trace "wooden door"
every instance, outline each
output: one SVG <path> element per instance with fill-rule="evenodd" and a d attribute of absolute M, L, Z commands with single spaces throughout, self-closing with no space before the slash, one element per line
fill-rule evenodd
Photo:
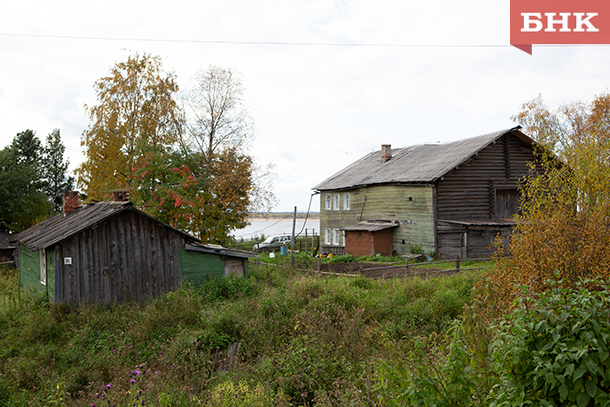
<path fill-rule="evenodd" d="M 244 276 L 244 264 L 243 260 L 239 259 L 229 259 L 224 261 L 224 273 L 225 277 L 234 276 Z"/>
<path fill-rule="evenodd" d="M 496 192 L 496 218 L 510 218 L 514 215 L 518 213 L 519 207 L 519 193 L 518 189 L 497 189 Z"/>

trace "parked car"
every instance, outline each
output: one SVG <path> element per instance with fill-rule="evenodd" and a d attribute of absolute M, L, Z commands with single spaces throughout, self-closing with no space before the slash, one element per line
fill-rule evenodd
<path fill-rule="evenodd" d="M 282 246 L 290 243 L 293 237 L 289 234 L 285 234 L 281 235 L 269 236 L 266 240 L 258 244 L 254 245 L 253 250 L 259 252 L 268 252 L 276 250 L 281 248 Z"/>

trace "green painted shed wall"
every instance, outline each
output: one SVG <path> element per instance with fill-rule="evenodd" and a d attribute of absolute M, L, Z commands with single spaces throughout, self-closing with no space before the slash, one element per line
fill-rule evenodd
<path fill-rule="evenodd" d="M 56 258 L 54 250 L 47 250 L 46 253 L 47 277 L 47 291 L 49 300 L 51 303 L 55 303 L 56 285 L 56 281 L 55 264 L 56 266 L 55 258 Z"/>
<path fill-rule="evenodd" d="M 40 252 L 31 250 L 27 246 L 20 244 L 19 248 L 20 268 L 19 273 L 21 286 L 41 294 L 46 292 L 50 302 L 55 302 L 55 254 L 53 249 L 45 251 L 47 270 L 47 278 L 46 285 L 42 284 L 40 280 Z"/>
<path fill-rule="evenodd" d="M 399 227 L 394 229 L 394 236 L 393 245 L 398 254 L 406 254 L 410 252 L 410 244 L 420 245 L 426 251 L 435 251 L 434 206 L 434 185 L 379 185 L 340 191 L 321 191 L 320 198 L 320 232 L 321 242 L 324 242 L 325 229 L 338 229 L 368 220 L 393 220 L 399 222 Z M 326 194 L 333 194 L 332 202 L 334 203 L 334 195 L 339 193 L 340 203 L 338 210 L 331 208 L 331 210 L 326 210 Z M 344 209 L 345 194 L 350 194 L 350 207 L 348 211 Z M 340 245 L 344 245 L 344 240 L 341 236 Z"/>
<path fill-rule="evenodd" d="M 179 250 L 179 257 L 182 283 L 188 283 L 196 286 L 202 283 L 205 279 L 225 276 L 225 259 L 238 259 L 243 261 L 244 265 L 244 272 L 247 277 L 249 273 L 248 266 L 248 260 L 230 256 L 225 256 L 218 254 L 206 253 L 189 250 Z"/>

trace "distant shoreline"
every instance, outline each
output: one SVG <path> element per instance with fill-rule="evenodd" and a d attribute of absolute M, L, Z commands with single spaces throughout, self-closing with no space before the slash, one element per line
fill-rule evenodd
<path fill-rule="evenodd" d="M 281 222 L 292 222 L 294 217 L 290 216 L 285 218 L 283 217 L 267 217 L 267 218 L 259 216 L 248 218 L 248 222 L 262 222 L 266 221 L 268 222 L 272 221 Z M 314 215 L 310 214 L 307 220 L 318 221 L 320 220 L 320 216 L 318 214 Z M 305 215 L 300 217 L 297 213 L 297 220 L 301 221 L 305 220 Z"/>
<path fill-rule="evenodd" d="M 281 220 L 285 219 L 292 220 L 294 215 L 293 212 L 273 212 L 275 213 L 263 214 L 253 214 L 248 217 L 249 221 L 256 220 L 260 221 L 263 220 L 269 221 L 274 220 Z M 305 219 L 306 216 L 308 216 L 308 219 L 320 219 L 320 212 L 309 213 L 309 214 L 302 212 L 297 212 L 296 217 L 298 219 Z"/>

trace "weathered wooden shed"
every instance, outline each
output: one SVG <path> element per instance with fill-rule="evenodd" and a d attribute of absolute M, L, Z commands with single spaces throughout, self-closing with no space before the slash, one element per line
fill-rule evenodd
<path fill-rule="evenodd" d="M 346 253 L 350 226 L 366 221 L 390 221 L 399 224 L 393 231 L 393 250 L 398 254 L 408 254 L 411 247 L 417 246 L 429 253 L 433 251 L 442 258 L 486 257 L 491 253 L 490 244 L 498 234 L 507 236 L 514 225 L 513 215 L 517 213 L 520 182 L 530 169 L 529 164 L 536 161 L 535 142 L 517 127 L 445 144 L 426 144 L 394 149 L 384 144 L 381 150 L 369 154 L 340 171 L 313 188 L 320 193 L 321 233 L 324 239 L 320 246 L 321 253 Z"/>
<path fill-rule="evenodd" d="M 13 236 L 8 233 L 4 232 L 0 232 L 0 265 L 7 265 L 14 266 L 14 254 L 17 248 L 17 244 L 12 242 Z"/>
<path fill-rule="evenodd" d="M 195 238 L 160 222 L 126 202 L 109 201 L 89 204 L 79 207 L 77 202 L 71 211 L 65 204 L 63 212 L 40 223 L 15 236 L 19 243 L 20 273 L 20 284 L 37 292 L 46 292 L 51 302 L 66 302 L 77 304 L 89 301 L 102 303 L 138 301 L 157 296 L 177 288 L 181 280 L 179 261 L 180 251 L 185 249 L 186 244 L 197 242 Z"/>

